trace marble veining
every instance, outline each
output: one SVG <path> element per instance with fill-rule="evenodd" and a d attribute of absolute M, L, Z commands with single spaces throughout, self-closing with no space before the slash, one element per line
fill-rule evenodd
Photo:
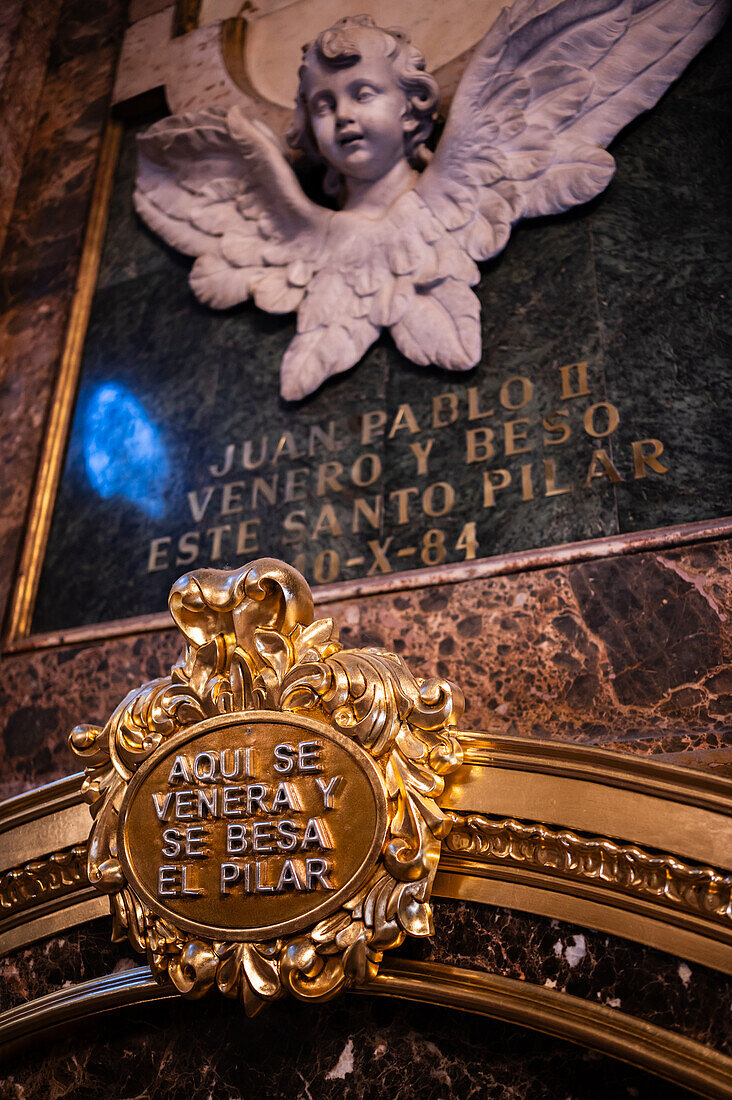
<path fill-rule="evenodd" d="M 732 557 L 728 543 L 712 543 L 682 548 L 335 603 L 318 608 L 318 615 L 335 617 L 345 646 L 378 645 L 398 652 L 413 666 L 459 682 L 467 698 L 466 727 L 575 741 L 658 758 L 685 766 L 710 768 L 732 775 L 732 634 Z M 65 743 L 68 730 L 78 721 L 103 722 L 126 693 L 143 681 L 165 675 L 180 650 L 180 638 L 172 631 L 6 657 L 0 691 L 0 709 L 4 732 L 0 748 L 3 776 L 0 791 L 5 797 L 29 786 L 67 774 L 73 765 Z"/>
<path fill-rule="evenodd" d="M 33 0 L 23 3 L 18 0 L 7 0 L 0 11 L 0 141 L 2 145 L 2 157 L 0 161 L 0 256 L 3 248 L 7 227 L 10 219 L 27 149 L 33 130 L 45 75 L 49 48 L 59 17 L 61 0 Z"/>
<path fill-rule="evenodd" d="M 93 1043 L 77 1032 L 71 1052 L 65 1043 L 14 1058 L 0 1092 L 2 1099 L 45 1097 L 51 1080 L 55 1096 L 96 1096 L 103 1083 L 105 1096 L 171 1098 L 238 1097 L 254 1089 L 264 1097 L 372 1098 L 380 1096 L 485 1097 L 497 1100 L 616 1100 L 620 1097 L 677 1099 L 689 1093 L 613 1060 L 510 1025 L 452 1011 L 352 995 L 318 1007 L 280 1001 L 248 1021 L 234 1005 L 212 996 L 196 1003 L 168 1002 L 162 1007 L 140 1008 L 95 1023 Z M 730 981 L 650 949 L 557 922 L 485 906 L 437 901 L 435 941 L 411 948 L 411 954 L 538 983 L 618 1008 L 728 1051 L 731 1033 L 724 1007 Z M 56 987 L 62 976 L 74 982 L 135 965 L 125 948 L 108 945 L 108 919 L 9 957 L 0 964 L 4 1007 Z M 103 1069 L 113 1062 L 116 1070 L 112 1078 Z"/>
<path fill-rule="evenodd" d="M 556 498 L 554 510 L 543 505 L 538 526 L 552 539 L 607 533 L 711 514 L 729 500 L 718 445 L 725 275 L 721 252 L 721 106 L 729 91 L 725 38 L 709 47 L 654 113 L 628 130 L 617 153 L 621 170 L 601 206 L 517 232 L 508 255 L 483 271 L 483 340 L 497 348 L 480 368 L 492 379 L 531 372 L 529 365 L 587 358 L 599 391 L 622 408 L 615 460 L 636 431 L 660 435 L 673 454 L 672 478 L 608 486 L 592 500 Z M 731 554 L 724 544 L 703 545 L 344 602 L 319 609 L 338 618 L 347 645 L 386 644 L 426 670 L 453 677 L 467 690 L 469 726 L 574 740 L 732 775 Z M 37 1048 L 3 1066 L 0 1100 L 147 1096 L 154 1100 L 291 1096 L 301 1098 L 486 1097 L 490 1100 L 678 1100 L 686 1092 L 608 1058 L 495 1021 L 356 995 L 313 1010 L 285 1002 L 249 1022 L 222 998 L 134 1010 L 95 1022 L 90 1034 Z M 0 54 L 0 85 L 17 90 L 0 108 L 0 131 L 9 155 L 0 167 L 0 220 L 20 179 L 0 279 L 0 462 L 5 475 L 0 496 L 0 605 L 11 583 L 75 276 L 123 16 L 120 2 L 47 1 L 19 6 L 8 0 L 1 13 L 12 51 Z M 436 938 L 418 949 L 423 957 L 523 978 L 634 1014 L 730 1053 L 729 980 L 691 963 L 590 930 L 509 911 L 436 900 Z M 171 631 L 4 657 L 0 682 L 0 798 L 70 773 L 66 732 L 78 720 L 103 720 L 131 687 L 167 672 L 180 647 Z M 125 947 L 109 944 L 110 920 L 104 919 L 0 959 L 0 1008 L 139 962 Z M 179 263 L 114 209 L 98 303 L 111 317 L 97 329 L 101 346 L 133 316 L 149 280 Z M 291 322 L 252 324 L 246 311 L 232 319 L 218 364 L 223 392 L 234 392 L 243 353 L 273 367 Z M 406 400 L 423 416 L 428 398 L 388 343 L 381 343 L 361 371 L 378 403 L 392 414 Z M 171 380 L 189 344 L 191 302 L 179 301 L 154 335 Z M 490 538 L 493 551 L 523 546 L 537 524 L 499 501 Z M 344 411 L 344 389 L 336 382 L 299 414 L 308 425 Z M 391 491 L 409 472 L 392 440 L 376 444 Z M 196 391 L 196 427 L 216 412 L 210 377 Z M 134 171 L 128 151 L 113 202 L 122 210 Z M 434 476 L 449 480 L 456 464 L 448 449 L 436 447 Z M 264 419 L 233 414 L 232 432 L 264 430 Z M 525 276 L 528 259 L 541 268 L 544 295 Z M 648 390 L 637 385 L 639 363 L 655 381 Z M 451 389 L 428 371 L 431 393 Z M 184 403 L 170 406 L 180 420 L 191 414 Z M 154 363 L 149 343 L 142 348 L 145 370 Z M 353 390 L 353 406 L 363 406 L 366 390 Z M 457 516 L 474 505 L 461 493 Z M 161 607 L 168 579 L 153 596 Z M 137 14 L 160 7 L 147 1 Z"/>
<path fill-rule="evenodd" d="M 42 441 L 49 398 L 63 341 L 81 248 L 116 56 L 116 43 L 122 31 L 123 4 L 118 0 L 90 6 L 69 0 L 64 4 L 46 0 L 25 4 L 20 32 L 6 77 L 6 96 L 0 109 L 0 133 L 7 156 L 0 165 L 0 211 L 12 215 L 0 261 L 0 460 L 4 474 L 0 505 L 0 608 L 4 612 L 16 565 L 19 546 Z M 17 197 L 13 208 L 11 198 L 17 183 Z M 15 72 L 18 80 L 9 87 Z"/>

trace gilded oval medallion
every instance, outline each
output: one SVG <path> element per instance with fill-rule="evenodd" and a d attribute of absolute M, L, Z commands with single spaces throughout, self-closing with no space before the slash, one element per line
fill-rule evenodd
<path fill-rule="evenodd" d="M 296 715 L 251 711 L 215 717 L 186 728 L 139 768 L 130 783 L 120 811 L 118 849 L 125 874 L 151 909 L 181 928 L 212 940 L 259 941 L 297 931 L 332 913 L 365 882 L 381 852 L 388 829 L 387 801 L 382 777 L 370 754 L 326 724 Z"/>
<path fill-rule="evenodd" d="M 303 577 L 285 563 L 263 558 L 231 572 L 203 570 L 182 577 L 172 589 L 168 606 L 187 644 L 169 674 L 128 693 L 103 727 L 79 725 L 69 734 L 71 747 L 87 764 L 83 789 L 94 819 L 88 843 L 87 873 L 90 886 L 109 896 L 115 941 L 127 937 L 135 949 L 146 954 L 152 973 L 190 998 L 200 997 L 215 986 L 227 997 L 239 999 L 249 1015 L 286 993 L 310 1002 L 374 979 L 385 951 L 398 947 L 406 936 L 428 936 L 433 928 L 430 898 L 442 841 L 453 824 L 439 806 L 445 776 L 459 767 L 463 757 L 455 726 L 465 704 L 460 689 L 442 678 L 417 678 L 398 655 L 382 649 L 343 649 L 333 619 L 314 619 L 313 598 Z"/>

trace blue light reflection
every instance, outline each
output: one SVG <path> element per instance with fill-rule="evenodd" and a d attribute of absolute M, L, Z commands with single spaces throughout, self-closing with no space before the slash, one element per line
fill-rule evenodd
<path fill-rule="evenodd" d="M 83 426 L 83 447 L 86 472 L 92 487 L 105 499 L 118 495 L 129 501 L 154 518 L 160 518 L 165 512 L 163 498 L 170 467 L 165 447 L 160 436 L 140 402 L 121 384 L 105 383 L 92 393 L 86 405 Z"/>

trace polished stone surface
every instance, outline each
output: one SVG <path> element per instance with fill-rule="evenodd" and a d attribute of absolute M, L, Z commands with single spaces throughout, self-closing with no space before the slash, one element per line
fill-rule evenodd
<path fill-rule="evenodd" d="M 130 201 L 134 172 L 133 132 L 129 132 L 121 161 L 100 278 L 88 331 L 73 429 L 33 622 L 35 632 L 162 610 L 169 585 L 183 569 L 211 564 L 230 567 L 260 553 L 289 558 L 320 583 L 643 529 L 722 516 L 729 511 L 728 398 L 723 371 L 729 323 L 725 308 L 729 274 L 723 244 L 729 226 L 723 128 L 729 90 L 721 74 L 729 31 L 708 47 L 653 111 L 629 127 L 614 144 L 619 169 L 607 192 L 581 210 L 520 226 L 502 256 L 484 266 L 480 287 L 484 357 L 474 371 L 452 375 L 407 364 L 387 337 L 379 341 L 356 370 L 338 377 L 296 407 L 278 396 L 278 363 L 293 333 L 294 319 L 263 316 L 248 304 L 220 314 L 197 305 L 185 281 L 187 262 L 158 242 L 134 219 Z M 587 361 L 588 392 L 572 398 L 563 393 L 561 366 Z M 635 466 L 632 444 L 657 439 L 664 446 L 659 468 Z M 362 414 L 382 411 L 387 422 L 370 440 L 363 434 Z M 264 465 L 242 471 L 240 446 L 249 439 L 253 466 L 267 434 Z M 331 423 L 335 445 L 308 444 L 311 427 L 327 432 Z M 607 400 L 617 408 L 619 425 L 606 436 Z M 252 497 L 257 477 L 265 480 L 272 500 Z M 238 456 L 229 471 L 220 466 L 230 443 Z M 546 415 L 558 412 L 553 432 L 541 426 Z M 522 391 L 516 375 L 529 380 L 534 392 Z M 357 496 L 372 514 L 353 512 Z M 288 436 L 275 463 L 276 440 Z M 599 445 L 608 457 L 592 460 Z"/>
<path fill-rule="evenodd" d="M 15 570 L 42 443 L 52 388 L 63 344 L 115 66 L 117 42 L 123 28 L 124 2 L 116 0 L 84 5 L 75 0 L 60 4 L 45 2 L 25 4 L 19 30 L 26 28 L 26 36 L 18 39 L 4 78 L 7 95 L 0 110 L 0 136 L 9 158 L 0 169 L 0 207 L 13 209 L 0 261 L 0 467 L 0 612 L 4 614 Z M 15 206 L 11 201 L 17 182 Z"/>
<path fill-rule="evenodd" d="M 464 727 L 571 741 L 641 754 L 684 766 L 711 768 L 732 776 L 732 547 L 726 542 L 694 546 L 333 603 L 315 608 L 319 617 L 331 616 L 339 623 L 341 640 L 346 647 L 379 645 L 400 653 L 417 674 L 447 676 L 461 685 L 467 700 Z M 182 647 L 179 633 L 171 631 L 6 657 L 0 688 L 2 797 L 64 775 L 76 766 L 66 746 L 67 733 L 76 722 L 104 722 L 130 688 L 167 673 Z"/>
<path fill-rule="evenodd" d="M 674 1098 L 690 1094 L 612 1059 L 503 1023 L 448 1010 L 350 995 L 317 1008 L 282 1000 L 248 1021 L 239 1007 L 216 995 L 193 1004 L 180 1001 L 126 1011 L 93 1024 L 93 1042 L 82 1025 L 73 1040 L 12 1057 L 0 1095 L 4 1099 L 45 1097 L 52 1081 L 54 1096 L 165 1097 L 239 1097 L 243 1095 L 364 1098 L 381 1096 L 484 1097 L 500 1100 L 615 1100 L 619 1097 Z M 651 949 L 559 922 L 486 906 L 435 900 L 436 935 L 430 943 L 412 943 L 409 955 L 528 981 L 613 1007 L 729 1053 L 732 1045 L 727 1009 L 731 980 Z M 66 981 L 82 981 L 140 964 L 126 945 L 109 945 L 110 922 L 106 919 L 10 956 L 0 964 L 2 1008 L 42 995 Z M 115 1064 L 114 1077 L 104 1079 L 104 1066 Z"/>
<path fill-rule="evenodd" d="M 699 518 L 700 469 L 708 470 L 729 502 L 730 445 L 728 412 L 730 328 L 729 289 L 732 278 L 732 251 L 729 247 L 732 203 L 729 140 L 731 76 L 722 56 L 730 51 L 730 27 L 702 60 L 695 64 L 656 111 L 627 128 L 613 144 L 618 169 L 609 191 L 610 203 L 599 204 L 593 222 L 598 296 L 602 304 L 603 342 L 609 400 L 620 402 L 629 391 L 634 393 L 633 422 L 621 422 L 613 447 L 622 450 L 639 434 L 664 439 L 674 482 L 651 478 L 630 483 L 616 494 L 620 529 L 640 529 Z M 635 383 L 640 372 L 645 384 Z"/>
<path fill-rule="evenodd" d="M 28 145 L 33 131 L 45 75 L 51 41 L 58 22 L 61 0 L 5 0 L 0 9 L 0 143 L 2 150 L 0 161 L 0 254 L 3 247 L 7 226 L 10 219 Z"/>
<path fill-rule="evenodd" d="M 486 340 L 494 349 L 483 368 L 458 381 L 464 407 L 466 390 L 485 367 L 485 402 L 508 372 L 537 378 L 544 364 L 589 357 L 592 388 L 616 385 L 609 393 L 621 410 L 620 434 L 629 425 L 660 436 L 673 452 L 675 475 L 539 501 L 528 522 L 517 505 L 498 504 L 483 535 L 488 550 L 519 546 L 539 530 L 543 541 L 699 517 L 699 509 L 720 501 L 718 403 L 721 179 L 716 155 L 699 164 L 700 132 L 717 133 L 726 86 L 723 43 L 712 46 L 659 108 L 666 120 L 643 119 L 618 143 L 619 177 L 629 198 L 616 204 L 615 190 L 588 212 L 522 229 L 504 258 L 484 271 Z M 470 703 L 465 725 L 543 737 L 557 737 L 732 775 L 731 554 L 729 546 L 711 544 L 337 603 L 317 610 L 336 616 L 346 645 L 387 645 L 421 672 L 449 675 L 464 686 Z M 223 998 L 173 1004 L 96 1021 L 86 1030 L 3 1065 L 0 1097 L 488 1097 L 490 1100 L 671 1100 L 683 1091 L 604 1057 L 499 1022 L 356 996 L 314 1010 L 283 1002 L 251 1022 Z M 37 52 L 27 59 L 28 114 L 37 109 L 39 126 L 27 138 L 28 150 L 7 248 L 2 258 L 0 348 L 0 606 L 11 586 L 51 390 L 64 334 L 110 87 L 122 5 L 69 0 L 54 44 L 40 34 L 56 9 L 26 4 L 44 26 L 38 28 Z M 729 1050 L 729 982 L 701 967 L 589 930 L 497 909 L 436 901 L 437 934 L 432 945 L 416 945 L 419 955 L 557 986 Z M 168 671 L 180 638 L 172 631 L 4 657 L 0 679 L 0 798 L 70 773 L 76 767 L 65 734 L 78 721 L 103 721 L 131 687 Z M 190 305 L 181 269 L 170 324 L 155 329 L 142 351 L 148 410 L 155 414 L 156 378 L 172 403 L 177 454 L 191 417 L 185 402 L 171 398 L 176 376 L 193 385 L 198 402 L 193 427 L 212 422 L 222 394 L 240 393 L 247 355 L 269 356 L 275 394 L 278 350 L 290 321 L 253 321 L 243 344 L 237 314 L 215 344 L 217 386 L 198 385 L 175 352 L 190 342 Z M 60 987 L 140 963 L 127 947 L 110 945 L 108 919 L 0 960 L 0 1009 Z M 359 453 L 343 394 L 362 412 L 367 390 L 377 395 L 373 406 L 391 409 L 406 399 L 422 411 L 428 396 L 454 389 L 455 378 L 412 368 L 389 370 L 397 355 L 387 342 L 367 364 L 297 411 L 298 424 L 322 424 L 321 410 L 345 423 L 346 456 Z M 151 237 L 131 236 L 118 208 L 107 245 L 98 330 L 131 345 L 136 311 L 152 308 L 139 287 L 181 260 L 160 252 Z M 411 441 L 375 441 L 391 488 L 430 482 L 408 477 Z M 226 414 L 238 439 L 264 431 L 264 412 L 248 399 Z M 437 432 L 431 456 L 438 480 L 454 476 L 450 450 Z M 688 218 L 688 203 L 699 190 L 711 188 L 704 226 Z M 639 364 L 650 362 L 659 400 L 640 399 Z M 118 532 L 117 502 L 93 513 Z M 526 273 L 538 269 L 550 288 L 541 300 Z M 129 570 L 130 550 L 120 549 L 105 577 L 114 579 L 120 561 Z M 579 462 L 581 427 L 566 448 L 556 449 Z M 54 580 L 56 594 L 69 584 L 68 558 Z M 454 504 L 460 518 L 474 503 L 464 492 Z M 155 607 L 163 606 L 169 579 L 162 577 Z M 598 295 L 582 293 L 591 274 L 597 278 Z M 46 49 L 53 62 L 40 91 Z M 567 402 L 579 425 L 582 401 Z M 659 174 L 668 198 L 659 204 Z M 117 572 L 118 595 L 129 594 Z"/>
<path fill-rule="evenodd" d="M 193 1005 L 181 1003 L 131 1010 L 113 1019 L 94 1022 L 94 1040 L 75 1040 L 72 1054 L 65 1043 L 15 1061 L 0 1088 L 1 1100 L 46 1098 L 51 1084 L 54 1097 L 93 1100 L 100 1096 L 118 1099 L 143 1096 L 148 1100 L 235 1100 L 254 1095 L 266 1100 L 357 1100 L 393 1098 L 516 1100 L 680 1100 L 691 1096 L 690 1092 L 606 1057 L 507 1024 L 437 1008 L 349 996 L 318 1008 L 281 1002 L 252 1020 L 244 1020 L 233 1006 L 212 1001 Z"/>
<path fill-rule="evenodd" d="M 69 1051 L 68 1040 L 11 1059 L 0 1098 L 43 1097 L 53 1081 L 53 1096 L 194 1098 L 257 1095 L 265 1097 L 485 1097 L 497 1100 L 615 1100 L 620 1097 L 680 1099 L 690 1093 L 613 1060 L 511 1025 L 447 1010 L 375 999 L 362 995 L 345 997 L 316 1008 L 286 1000 L 273 1005 L 249 1021 L 237 1006 L 216 995 L 192 1004 L 181 1001 L 114 1014 L 108 1021 L 95 1021 L 92 1039 L 81 1026 Z M 408 955 L 532 982 L 617 1009 L 730 1053 L 732 1038 L 724 1006 L 732 992 L 730 979 L 653 950 L 556 921 L 481 905 L 435 901 L 436 935 L 431 943 L 413 943 Z M 0 963 L 2 1009 L 57 988 L 64 981 L 82 981 L 141 964 L 126 945 L 109 945 L 110 921 L 102 920 L 14 955 Z M 114 1064 L 112 1079 L 102 1068 Z"/>
<path fill-rule="evenodd" d="M 543 917 L 475 903 L 463 903 L 434 899 L 436 936 L 428 942 L 417 941 L 408 949 L 418 957 L 445 964 L 497 974 L 538 984 L 622 1011 L 705 1044 L 732 1055 L 732 1021 L 726 1009 L 732 995 L 732 978 L 693 963 L 686 963 L 663 952 L 599 932 Z"/>

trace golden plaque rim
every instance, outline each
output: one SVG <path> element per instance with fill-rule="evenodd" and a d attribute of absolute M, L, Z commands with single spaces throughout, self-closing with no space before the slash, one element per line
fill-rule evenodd
<path fill-rule="evenodd" d="M 308 928 L 334 912 L 364 885 L 376 864 L 388 835 L 389 819 L 385 785 L 377 764 L 368 752 L 326 723 L 303 716 L 276 711 L 250 710 L 211 717 L 188 727 L 167 740 L 137 770 L 128 784 L 119 812 L 118 849 L 120 862 L 128 879 L 151 910 L 164 918 L 174 920 L 176 927 L 211 941 L 254 943 L 292 933 Z M 333 894 L 301 915 L 278 923 L 250 928 L 226 928 L 189 919 L 162 903 L 144 884 L 136 872 L 129 851 L 129 832 L 125 827 L 130 806 L 149 773 L 166 757 L 188 742 L 213 730 L 229 726 L 252 725 L 256 723 L 297 727 L 327 738 L 340 746 L 357 762 L 368 781 L 375 799 L 377 820 L 370 846 L 356 873 Z"/>

